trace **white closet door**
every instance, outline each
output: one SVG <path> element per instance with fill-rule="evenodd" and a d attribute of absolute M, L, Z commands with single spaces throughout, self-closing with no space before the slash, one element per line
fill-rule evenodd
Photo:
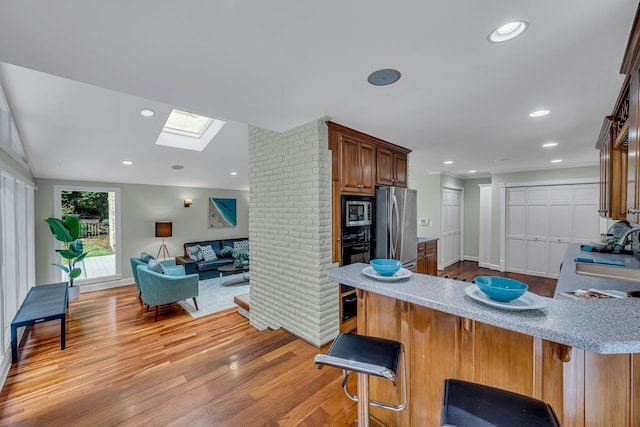
<path fill-rule="evenodd" d="M 527 188 L 526 213 L 526 259 L 525 274 L 538 275 L 546 276 L 547 272 L 547 243 L 549 191 L 547 187 L 533 187 Z"/>
<path fill-rule="evenodd" d="M 462 202 L 461 191 L 447 188 L 443 188 L 442 193 L 442 197 L 443 203 L 442 208 L 443 212 L 442 225 L 442 233 L 443 239 L 442 244 L 443 258 L 443 268 L 451 265 L 461 260 L 462 236 L 462 225 L 461 221 L 462 215 Z"/>
<path fill-rule="evenodd" d="M 599 229 L 599 216 L 597 211 L 599 204 L 599 189 L 598 184 L 542 186 L 515 188 L 507 188 L 505 212 L 506 226 L 505 246 L 506 270 L 545 277 L 558 277 L 561 263 L 564 258 L 568 245 L 572 243 L 588 243 L 597 238 Z"/>
<path fill-rule="evenodd" d="M 526 188 L 508 188 L 506 194 L 506 257 L 505 261 L 506 265 L 506 270 L 510 272 L 525 273 L 525 239 L 526 233 L 525 212 L 526 192 Z"/>
<path fill-rule="evenodd" d="M 587 185 L 576 185 L 574 188 L 574 201 L 573 220 L 572 239 L 574 243 L 580 243 L 585 244 L 598 241 L 599 215 L 597 211 L 599 207 L 598 196 L 599 198 L 599 189 L 596 183 Z"/>
<path fill-rule="evenodd" d="M 2 229 L 2 272 L 2 296 L 3 348 L 7 348 L 10 343 L 10 324 L 17 310 L 18 304 L 18 290 L 16 285 L 17 257 L 16 244 L 17 238 L 16 234 L 15 211 L 14 209 L 16 201 L 15 197 L 16 181 L 14 177 L 10 175 L 2 173 L 0 195 L 2 199 L 0 225 Z"/>

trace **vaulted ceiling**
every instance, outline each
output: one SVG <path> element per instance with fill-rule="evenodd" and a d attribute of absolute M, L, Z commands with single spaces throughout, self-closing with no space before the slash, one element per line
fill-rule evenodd
<path fill-rule="evenodd" d="M 322 117 L 412 149 L 412 168 L 464 177 L 486 176 L 490 173 L 594 165 L 599 161 L 595 144 L 604 116 L 610 114 L 625 76 L 618 73 L 638 2 L 631 0 L 558 0 L 355 1 L 154 1 L 150 0 L 97 2 L 59 0 L 0 1 L 0 82 L 16 121 L 34 177 L 242 189 L 248 188 L 247 124 L 281 132 Z M 202 153 L 154 145 L 172 107 L 226 120 L 227 124 Z M 498 44 L 488 43 L 487 36 L 493 29 L 515 18 L 529 21 L 529 29 L 515 40 Z M 373 70 L 395 68 L 403 74 L 396 84 L 379 87 L 368 84 L 367 77 Z M 532 120 L 527 114 L 542 107 L 552 113 Z M 155 117 L 143 118 L 139 113 L 143 107 L 157 111 Z M 553 140 L 558 146 L 545 150 L 540 145 Z M 134 162 L 131 167 L 120 164 L 125 158 Z"/>

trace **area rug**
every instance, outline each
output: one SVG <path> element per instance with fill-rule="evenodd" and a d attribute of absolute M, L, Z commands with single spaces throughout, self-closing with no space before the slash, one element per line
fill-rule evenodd
<path fill-rule="evenodd" d="M 235 296 L 249 292 L 249 281 L 237 282 L 244 276 L 241 274 L 224 276 L 221 281 L 221 278 L 215 278 L 199 281 L 199 295 L 197 299 L 199 310 L 196 310 L 192 298 L 178 303 L 193 317 L 198 318 L 237 306 L 233 302 Z M 228 282 L 235 282 L 235 283 L 222 286 Z"/>

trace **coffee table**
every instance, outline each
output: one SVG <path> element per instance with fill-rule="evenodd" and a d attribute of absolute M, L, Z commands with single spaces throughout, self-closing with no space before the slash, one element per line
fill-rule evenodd
<path fill-rule="evenodd" d="M 218 267 L 218 271 L 220 274 L 220 281 L 222 278 L 224 273 L 243 273 L 242 278 L 235 279 L 227 281 L 228 282 L 221 283 L 222 286 L 226 286 L 230 284 L 235 284 L 243 282 L 249 280 L 249 276 L 248 272 L 250 271 L 250 267 L 248 264 L 241 267 L 237 267 L 233 264 L 229 264 L 224 266 Z"/>

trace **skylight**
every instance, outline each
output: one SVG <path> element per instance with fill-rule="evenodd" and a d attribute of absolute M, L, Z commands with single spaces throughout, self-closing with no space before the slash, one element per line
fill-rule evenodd
<path fill-rule="evenodd" d="M 200 137 L 201 135 L 211 123 L 213 119 L 193 113 L 173 109 L 164 127 L 163 131 L 183 133 L 193 137 Z"/>
<path fill-rule="evenodd" d="M 173 109 L 156 143 L 158 145 L 168 146 L 176 148 L 198 151 L 203 151 L 215 136 L 220 129 L 224 126 L 225 122 L 221 120 L 214 119 L 189 112 Z"/>

